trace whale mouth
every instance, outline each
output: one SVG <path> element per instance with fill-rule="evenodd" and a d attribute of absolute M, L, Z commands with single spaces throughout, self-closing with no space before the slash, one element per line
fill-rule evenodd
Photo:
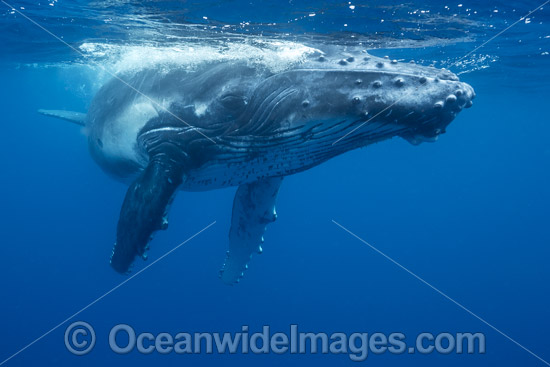
<path fill-rule="evenodd" d="M 413 145 L 418 145 L 425 142 L 431 143 L 436 142 L 441 134 L 445 133 L 445 131 L 440 129 L 436 129 L 431 133 L 416 133 L 414 132 L 402 134 L 399 136 L 404 139 Z"/>

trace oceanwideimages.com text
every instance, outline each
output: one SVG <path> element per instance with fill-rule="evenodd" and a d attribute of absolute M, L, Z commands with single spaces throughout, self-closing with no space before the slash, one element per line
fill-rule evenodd
<path fill-rule="evenodd" d="M 486 350 L 485 337 L 484 333 L 441 333 L 435 334 L 427 332 L 420 333 L 410 340 L 404 333 L 396 332 L 387 334 L 378 332 L 371 333 L 363 332 L 346 333 L 338 332 L 333 333 L 302 331 L 297 324 L 290 325 L 286 331 L 274 330 L 267 325 L 258 330 L 253 330 L 245 324 L 238 332 L 181 332 L 175 333 L 161 332 L 157 333 L 141 332 L 126 324 L 118 324 L 111 329 L 107 338 L 110 349 L 117 354 L 125 354 L 136 352 L 143 354 L 238 354 L 339 354 L 346 355 L 353 361 L 364 361 L 372 354 L 377 355 L 386 353 L 397 354 L 484 354 Z M 88 354 L 96 343 L 96 335 L 91 325 L 83 322 L 77 322 L 68 327 L 65 334 L 65 342 L 68 349 L 76 355 Z"/>

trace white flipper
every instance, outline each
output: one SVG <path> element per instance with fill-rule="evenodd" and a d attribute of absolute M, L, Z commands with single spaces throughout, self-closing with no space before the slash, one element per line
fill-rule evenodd
<path fill-rule="evenodd" d="M 231 227 L 229 237 L 229 250 L 227 254 L 225 262 L 219 275 L 225 284 L 232 284 L 239 281 L 242 276 L 253 253 L 257 252 L 261 253 L 261 246 L 263 242 L 263 236 L 267 225 L 276 219 L 275 203 L 279 189 L 283 179 L 282 177 L 274 177 L 239 186 L 234 199 Z"/>
<path fill-rule="evenodd" d="M 69 121 L 78 125 L 85 126 L 86 114 L 78 112 L 61 110 L 45 110 L 41 109 L 37 111 L 44 115 L 54 117 L 68 121 Z"/>

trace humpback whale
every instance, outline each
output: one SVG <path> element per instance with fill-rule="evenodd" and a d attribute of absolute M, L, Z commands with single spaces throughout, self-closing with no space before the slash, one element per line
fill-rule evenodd
<path fill-rule="evenodd" d="M 237 186 L 233 205 L 228 250 L 219 276 L 225 283 L 232 284 L 240 280 L 253 254 L 262 250 L 266 226 L 276 219 L 275 203 L 280 186 L 285 176 L 306 170 L 345 152 L 398 136 L 415 145 L 436 140 L 461 110 L 472 106 L 475 91 L 450 71 L 377 57 L 362 52 L 333 55 L 315 52 L 285 69 L 276 71 L 244 60 L 212 60 L 167 68 L 156 68 L 150 65 L 137 72 L 119 74 L 104 85 L 96 94 L 87 113 L 53 110 L 40 110 L 44 114 L 84 125 L 91 156 L 105 172 L 130 184 L 121 208 L 110 265 L 118 272 L 126 274 L 137 256 L 146 259 L 153 232 L 167 228 L 169 208 L 178 190 L 197 191 Z"/>

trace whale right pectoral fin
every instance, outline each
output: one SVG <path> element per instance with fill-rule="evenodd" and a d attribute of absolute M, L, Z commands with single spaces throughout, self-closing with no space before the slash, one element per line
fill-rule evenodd
<path fill-rule="evenodd" d="M 263 236 L 267 225 L 276 219 L 275 203 L 279 189 L 283 179 L 282 177 L 274 177 L 260 180 L 252 183 L 239 186 L 234 199 L 231 226 L 229 237 L 229 248 L 225 262 L 220 272 L 220 277 L 225 284 L 232 284 L 239 281 L 248 265 L 253 253 L 262 251 L 261 247 L 263 240 Z"/>
<path fill-rule="evenodd" d="M 155 231 L 167 228 L 167 212 L 178 188 L 182 184 L 184 177 L 184 164 L 181 158 L 183 153 L 178 148 L 169 143 L 163 143 L 156 147 L 154 152 L 150 152 L 150 160 L 148 165 L 140 175 L 130 186 L 127 192 L 122 206 L 118 223 L 116 240 L 111 258 L 111 265 L 117 272 L 124 273 L 128 272 L 136 256 L 146 259 L 149 241 Z"/>

